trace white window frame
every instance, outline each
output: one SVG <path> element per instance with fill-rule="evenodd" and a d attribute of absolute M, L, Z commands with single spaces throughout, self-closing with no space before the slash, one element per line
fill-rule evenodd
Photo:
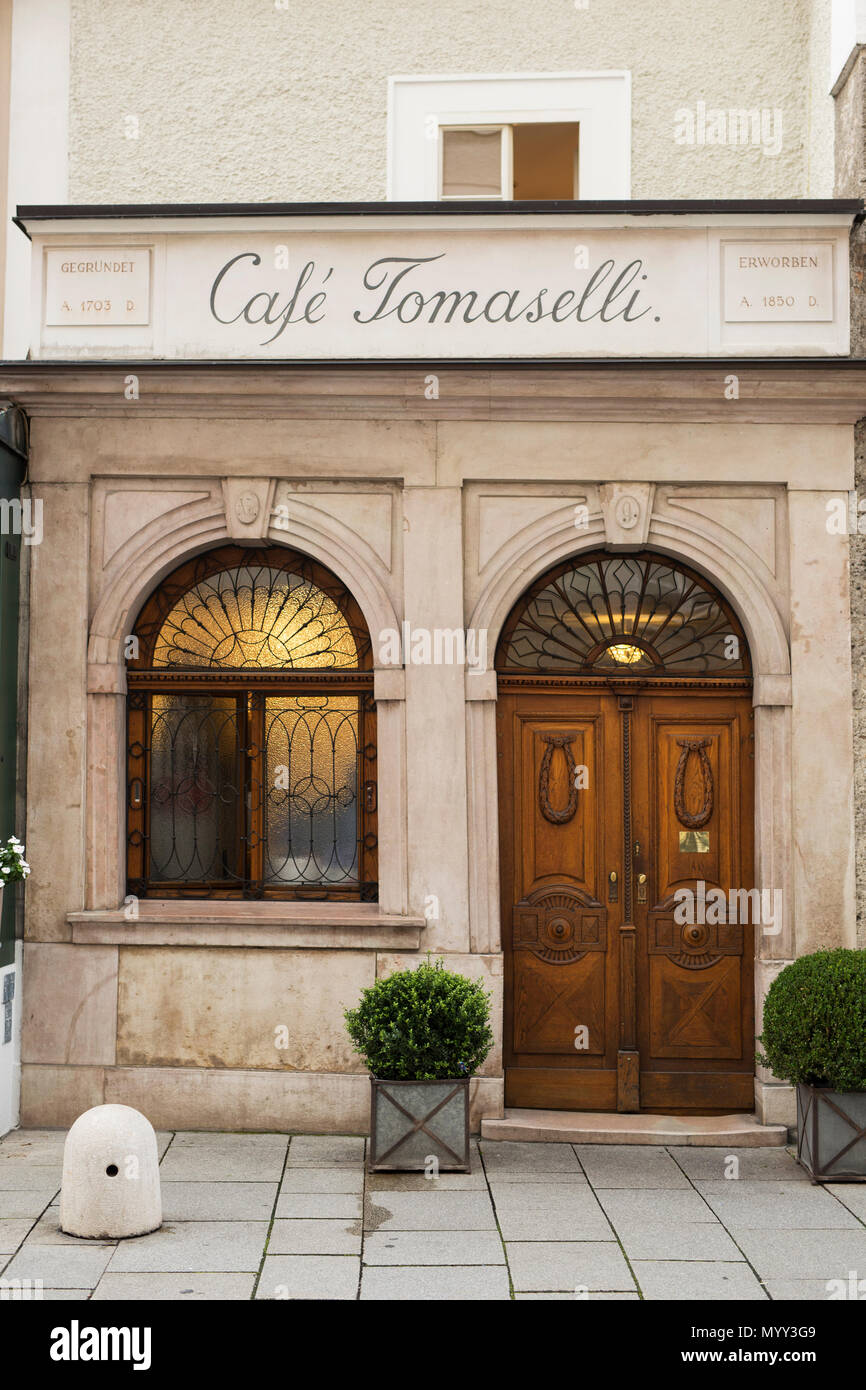
<path fill-rule="evenodd" d="M 506 126 L 536 122 L 577 122 L 580 126 L 579 197 L 583 200 L 624 200 L 631 196 L 631 74 L 626 70 L 603 72 L 446 76 L 394 76 L 389 79 L 387 199 L 403 201 L 441 201 L 441 128 L 467 126 Z"/>

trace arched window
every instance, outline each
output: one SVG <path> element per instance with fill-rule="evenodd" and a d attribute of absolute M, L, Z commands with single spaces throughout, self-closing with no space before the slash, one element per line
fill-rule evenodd
<path fill-rule="evenodd" d="M 538 579 L 516 604 L 504 627 L 497 649 L 496 667 L 505 674 L 578 674 L 609 679 L 671 677 L 745 680 L 750 674 L 748 646 L 742 628 L 728 604 L 700 575 L 657 554 L 618 554 L 597 551 L 561 564 Z"/>
<path fill-rule="evenodd" d="M 278 547 L 225 546 L 197 557 L 168 576 L 143 607 L 128 646 L 128 886 L 132 895 L 158 897 L 332 898 L 377 900 L 376 741 L 371 643 L 356 601 L 330 571 L 296 552 Z"/>

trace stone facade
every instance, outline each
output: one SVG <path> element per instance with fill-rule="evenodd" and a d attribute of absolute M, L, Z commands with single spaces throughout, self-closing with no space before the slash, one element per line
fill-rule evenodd
<path fill-rule="evenodd" d="M 27 888 L 22 1120 L 29 1125 L 61 1124 L 100 1100 L 141 1106 L 155 1124 L 200 1128 L 363 1130 L 367 1123 L 368 1082 L 344 1035 L 341 1012 L 372 979 L 431 950 L 492 989 L 497 1046 L 473 1086 L 473 1121 L 503 1113 L 495 730 L 496 679 L 445 666 L 378 669 L 381 899 L 379 905 L 147 903 L 132 922 L 123 912 L 123 635 L 160 577 L 184 558 L 233 534 L 232 479 L 291 498 L 291 530 L 267 537 L 324 559 L 351 588 L 373 632 L 401 623 L 485 628 L 491 652 L 512 603 L 534 578 L 564 556 L 616 540 L 613 498 L 623 482 L 646 501 L 647 545 L 699 567 L 734 603 L 749 638 L 754 669 L 757 883 L 783 890 L 788 907 L 781 934 L 758 934 L 757 999 L 784 962 L 807 949 L 854 942 L 848 545 L 825 528 L 826 500 L 851 486 L 856 381 L 804 365 L 795 379 L 764 364 L 742 368 L 743 419 L 732 421 L 715 369 L 630 370 L 601 404 L 602 375 L 494 371 L 476 375 L 442 367 L 440 399 L 428 402 L 411 372 L 320 373 L 294 402 L 290 387 L 302 369 L 273 366 L 257 379 L 223 367 L 217 398 L 206 370 L 143 368 L 141 400 L 124 404 L 113 367 L 63 373 L 61 398 L 49 363 L 4 371 L 0 388 L 25 401 L 32 416 L 32 485 L 45 504 L 45 541 L 33 553 L 28 848 L 42 868 Z M 757 1077 L 758 1114 L 769 1120 L 790 1119 L 789 1088 Z M 574 506 L 588 506 L 589 530 L 575 541 Z M 275 1029 L 289 1025 L 289 1047 L 275 1049 Z"/>

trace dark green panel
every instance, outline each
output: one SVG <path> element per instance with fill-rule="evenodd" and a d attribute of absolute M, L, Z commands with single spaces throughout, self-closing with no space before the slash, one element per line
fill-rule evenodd
<path fill-rule="evenodd" d="M 22 832 L 15 824 L 16 773 L 19 582 L 21 559 L 21 536 L 0 533 L 0 838 L 5 842 L 9 835 Z M 11 963 L 14 953 L 15 887 L 10 886 L 3 891 L 2 914 L 0 918 L 0 966 Z M 22 468 L 21 460 L 6 450 L 0 439 L 0 498 L 18 497 Z"/>

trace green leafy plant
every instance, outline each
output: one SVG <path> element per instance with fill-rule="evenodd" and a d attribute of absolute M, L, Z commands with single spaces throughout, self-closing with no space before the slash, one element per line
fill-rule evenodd
<path fill-rule="evenodd" d="M 30 873 L 30 867 L 24 858 L 24 844 L 14 836 L 10 836 L 5 845 L 0 842 L 0 889 L 6 884 L 24 880 Z"/>
<path fill-rule="evenodd" d="M 771 985 L 764 1006 L 764 1030 L 759 1040 L 765 1050 L 756 1059 L 781 1079 L 829 1087 L 838 1092 L 866 1090 L 866 950 L 837 949 L 816 952 L 799 958 L 783 969 Z"/>
<path fill-rule="evenodd" d="M 345 1011 L 346 1026 L 356 1052 L 362 1056 L 373 1076 L 383 1080 L 425 1080 L 452 1079 L 472 1075 L 485 1059 L 494 1041 L 489 1025 L 489 995 L 480 984 L 445 969 L 443 961 L 428 962 L 389 976 L 363 991 L 358 1007 Z"/>

